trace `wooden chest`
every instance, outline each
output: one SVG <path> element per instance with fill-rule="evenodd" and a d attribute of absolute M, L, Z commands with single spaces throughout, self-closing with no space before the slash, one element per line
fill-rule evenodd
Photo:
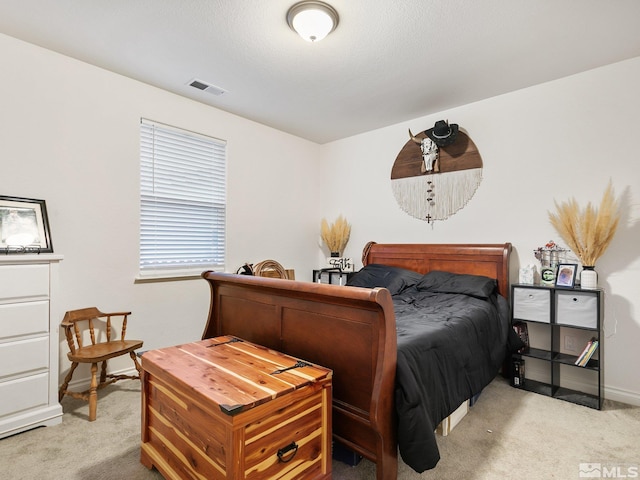
<path fill-rule="evenodd" d="M 167 479 L 331 479 L 331 383 L 332 371 L 234 337 L 227 336 L 146 352 L 142 357 L 143 378 L 141 463 L 150 468 L 155 467 Z"/>

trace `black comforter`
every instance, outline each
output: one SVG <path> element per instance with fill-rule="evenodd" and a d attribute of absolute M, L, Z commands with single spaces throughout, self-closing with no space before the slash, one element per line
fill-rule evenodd
<path fill-rule="evenodd" d="M 462 294 L 421 292 L 413 288 L 394 297 L 398 338 L 398 354 L 396 376 L 396 409 L 398 416 L 398 438 L 400 453 L 404 462 L 418 472 L 433 468 L 440 459 L 434 433 L 436 426 L 463 402 L 481 391 L 497 374 L 505 358 L 508 314 L 506 300 L 495 295 L 485 300 Z"/>
<path fill-rule="evenodd" d="M 434 432 L 436 426 L 462 403 L 479 392 L 495 378 L 505 358 L 508 329 L 508 304 L 504 298 L 496 294 L 496 281 L 485 277 L 453 274 L 446 272 L 430 272 L 424 276 L 401 269 L 371 265 L 366 267 L 349 283 L 358 286 L 381 286 L 389 289 L 394 299 L 398 347 L 395 397 L 398 420 L 398 445 L 404 462 L 418 472 L 434 468 L 440 458 Z"/>

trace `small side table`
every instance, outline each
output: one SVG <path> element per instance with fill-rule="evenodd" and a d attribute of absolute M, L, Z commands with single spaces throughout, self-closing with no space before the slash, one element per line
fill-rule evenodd
<path fill-rule="evenodd" d="M 318 283 L 340 285 L 346 285 L 348 279 L 356 273 L 343 271 L 337 268 L 326 268 L 324 269 L 319 269 L 313 270 L 313 282 Z"/>

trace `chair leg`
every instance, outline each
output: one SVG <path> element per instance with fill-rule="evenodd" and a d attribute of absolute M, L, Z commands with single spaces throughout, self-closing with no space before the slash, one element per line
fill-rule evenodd
<path fill-rule="evenodd" d="M 142 379 L 141 370 L 142 372 L 141 366 L 137 359 L 137 355 L 132 351 L 133 352 L 129 352 L 132 359 L 134 363 L 136 369 L 140 378 L 141 381 Z"/>
<path fill-rule="evenodd" d="M 96 419 L 97 411 L 97 389 L 98 385 L 97 380 L 97 373 L 98 367 L 97 363 L 92 363 L 91 368 L 91 381 L 89 393 L 89 421 L 93 421 Z"/>
<path fill-rule="evenodd" d="M 107 360 L 102 361 L 102 365 L 100 377 L 100 384 L 104 384 L 106 382 L 107 374 Z"/>
<path fill-rule="evenodd" d="M 59 402 L 61 401 L 65 394 L 74 372 L 78 365 L 78 362 L 73 362 L 69 371 L 65 378 L 63 383 L 59 390 Z"/>

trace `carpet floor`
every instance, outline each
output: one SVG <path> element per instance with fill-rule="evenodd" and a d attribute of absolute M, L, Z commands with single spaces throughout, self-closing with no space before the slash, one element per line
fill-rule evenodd
<path fill-rule="evenodd" d="M 595 410 L 513 388 L 499 376 L 488 386 L 468 413 L 448 436 L 438 438 L 441 459 L 435 469 L 419 474 L 399 461 L 398 480 L 490 480 L 515 478 L 529 480 L 596 478 L 640 478 L 640 408 L 606 400 L 603 411 Z M 159 480 L 163 478 L 156 470 L 149 470 L 139 463 L 140 439 L 140 385 L 138 381 L 122 381 L 99 392 L 97 421 L 88 423 L 88 404 L 66 396 L 62 401 L 64 415 L 61 425 L 34 429 L 0 440 L 0 477 L 5 480 Z M 353 467 L 337 461 L 333 461 L 333 478 L 337 480 L 375 480 L 375 465 L 363 459 L 357 466 Z"/>

